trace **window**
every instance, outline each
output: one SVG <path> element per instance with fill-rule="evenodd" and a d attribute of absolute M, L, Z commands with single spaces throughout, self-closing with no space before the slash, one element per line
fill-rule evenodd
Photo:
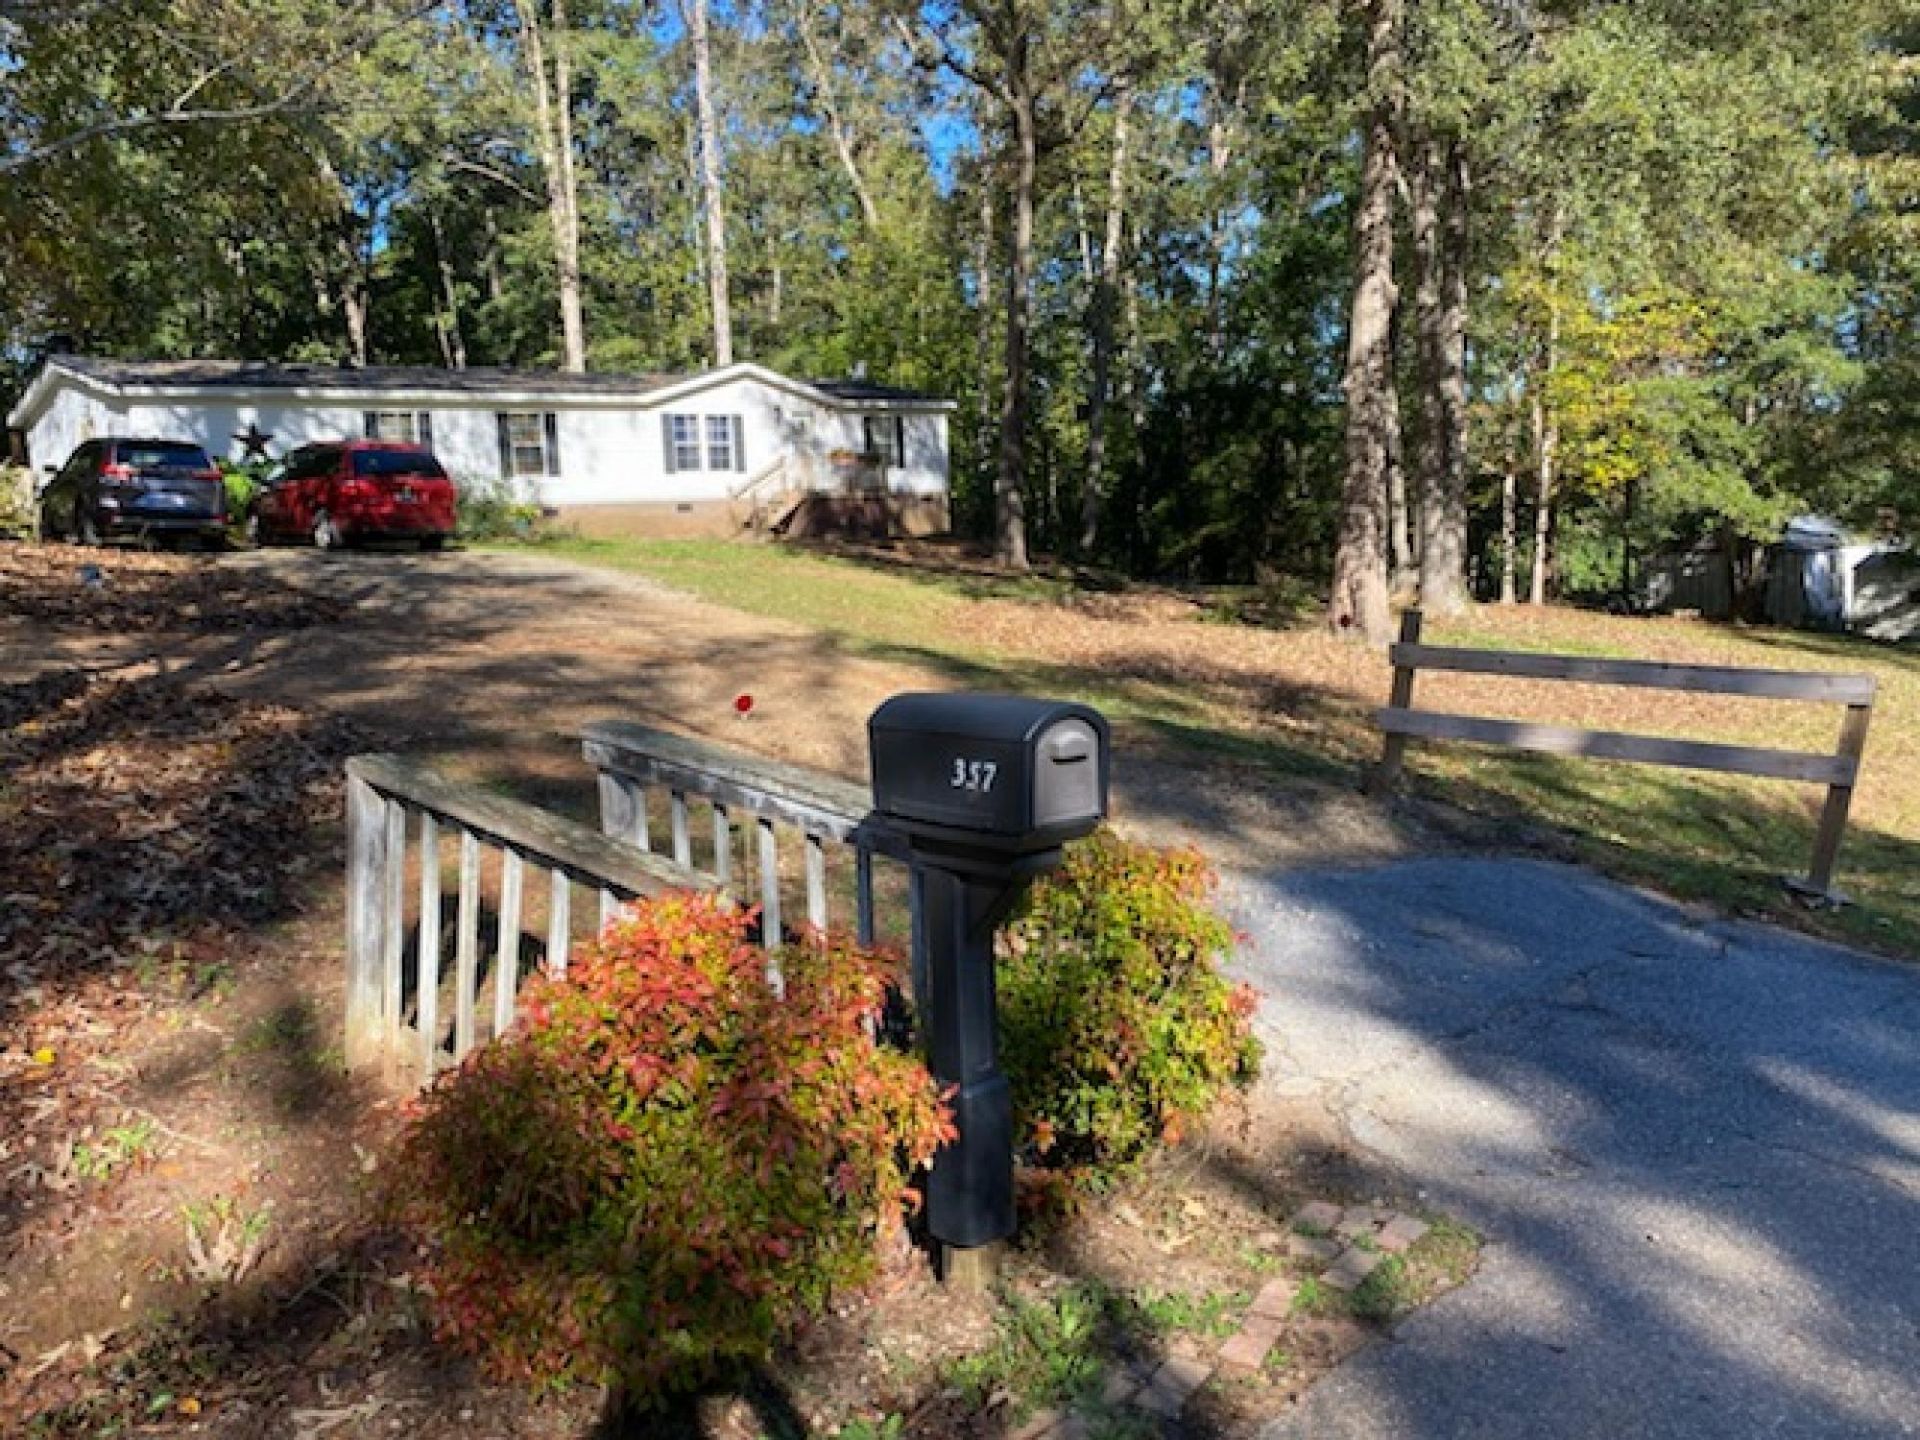
<path fill-rule="evenodd" d="M 887 468 L 901 468 L 904 464 L 904 418 L 898 415 L 868 415 L 863 420 L 866 453 Z"/>
<path fill-rule="evenodd" d="M 669 425 L 669 472 L 696 471 L 702 468 L 701 448 L 699 442 L 698 417 L 687 415 L 671 415 L 667 417 Z"/>
<path fill-rule="evenodd" d="M 730 416 L 705 416 L 707 435 L 707 462 L 709 470 L 728 471 L 734 469 L 733 429 Z"/>
<path fill-rule="evenodd" d="M 363 414 L 364 439 L 389 441 L 412 444 L 430 443 L 430 419 L 425 412 L 401 411 L 370 411 Z M 423 430 L 429 431 L 428 435 L 423 435 Z"/>
<path fill-rule="evenodd" d="M 506 478 L 548 478 L 560 475 L 557 417 L 553 412 L 504 412 L 497 415 L 501 473 Z"/>
<path fill-rule="evenodd" d="M 662 433 L 666 471 L 670 474 L 705 470 L 715 472 L 744 472 L 746 468 L 743 419 L 740 415 L 713 415 L 667 414 L 662 416 Z"/>

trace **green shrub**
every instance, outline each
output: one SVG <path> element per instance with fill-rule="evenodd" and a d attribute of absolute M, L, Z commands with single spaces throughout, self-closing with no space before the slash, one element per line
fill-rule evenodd
<path fill-rule="evenodd" d="M 879 1044 L 876 1021 L 897 964 L 836 936 L 781 952 L 785 998 L 775 998 L 764 979 L 766 956 L 747 939 L 748 918 L 704 897 L 672 896 L 644 903 L 576 957 L 565 980 L 537 979 L 528 987 L 524 1022 L 435 1085 L 411 1119 L 394 1173 L 393 1204 L 427 1241 L 438 1328 L 500 1378 L 617 1383 L 639 1403 L 760 1357 L 793 1322 L 875 1270 L 878 1237 L 893 1231 L 909 1201 L 908 1179 L 951 1131 L 932 1081 L 918 1061 Z"/>
<path fill-rule="evenodd" d="M 37 531 L 34 473 L 25 467 L 0 464 L 0 537 L 30 537 Z"/>
<path fill-rule="evenodd" d="M 223 460 L 217 463 L 222 476 L 225 493 L 227 518 L 230 525 L 238 526 L 243 522 L 258 492 L 261 482 L 271 466 L 270 462 L 262 461 L 238 462 Z"/>
<path fill-rule="evenodd" d="M 469 541 L 526 540 L 532 538 L 539 526 L 543 513 L 539 504 L 517 500 L 509 487 L 501 482 L 461 482 L 456 486 L 459 535 Z"/>
<path fill-rule="evenodd" d="M 1205 1113 L 1227 1086 L 1251 1082 L 1261 1054 L 1249 1028 L 1255 997 L 1221 973 L 1233 940 L 1231 928 L 1209 905 L 1216 877 L 1196 850 L 1153 850 L 1103 832 L 1070 850 L 1062 869 L 1036 883 L 1019 918 L 1003 932 L 998 977 L 1004 1063 L 1012 1087 L 1022 1157 L 1042 1178 L 1103 1185 L 1162 1139 L 1177 1139 L 1185 1126 Z"/>

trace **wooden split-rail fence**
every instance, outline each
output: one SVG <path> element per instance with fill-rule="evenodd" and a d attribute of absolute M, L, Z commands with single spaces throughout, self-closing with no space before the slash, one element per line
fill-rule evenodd
<path fill-rule="evenodd" d="M 348 762 L 347 1051 L 349 1063 L 425 1083 L 513 1022 L 522 977 L 541 964 L 563 974 L 576 930 L 576 891 L 596 900 L 599 926 L 633 899 L 675 888 L 724 892 L 761 908 L 761 939 L 770 953 L 797 931 L 783 917 L 803 914 L 806 926 L 823 931 L 851 908 L 861 942 L 870 944 L 882 929 L 874 860 L 903 860 L 904 843 L 870 817 L 865 791 L 832 777 L 639 725 L 607 723 L 585 732 L 585 759 L 598 770 L 600 829 L 444 776 L 425 764 L 388 755 L 358 756 Z M 457 851 L 449 917 L 444 872 L 449 848 Z M 771 953 L 769 982 L 781 982 Z"/>
<path fill-rule="evenodd" d="M 1459 741 L 1564 756 L 1617 760 L 1826 785 L 1828 794 L 1818 824 L 1808 878 L 1788 881 L 1799 892 L 1834 902 L 1844 898 L 1833 887 L 1833 874 L 1864 752 L 1876 683 L 1871 675 L 1676 664 L 1423 645 L 1421 611 L 1403 613 L 1400 642 L 1390 650 L 1393 675 L 1390 703 L 1376 717 L 1386 739 L 1382 759 L 1369 778 L 1369 790 L 1385 794 L 1398 780 L 1409 740 Z M 1440 671 L 1806 702 L 1830 702 L 1847 706 L 1834 753 L 1816 753 L 1553 726 L 1413 708 L 1415 681 L 1420 671 Z"/>

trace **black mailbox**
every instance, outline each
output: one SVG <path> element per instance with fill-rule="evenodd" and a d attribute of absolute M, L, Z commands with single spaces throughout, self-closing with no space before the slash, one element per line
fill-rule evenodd
<path fill-rule="evenodd" d="M 1100 713 L 1082 705 L 1012 696 L 963 694 L 903 694 L 884 703 L 869 720 L 875 810 L 910 842 L 913 884 L 915 989 L 929 1069 L 951 1091 L 957 1138 L 936 1156 L 929 1178 L 927 1216 L 932 1235 L 961 1250 L 1006 1238 L 1014 1232 L 1012 1109 L 1007 1081 L 997 1066 L 993 931 L 1031 877 L 1058 862 L 1060 845 L 1092 831 L 1107 812 L 1109 728 Z"/>
<path fill-rule="evenodd" d="M 1090 832 L 1105 814 L 1108 788 L 1108 728 L 1104 717 L 1088 706 L 1009 695 L 917 693 L 893 697 L 875 712 L 869 722 L 875 807 L 898 828 L 923 839 L 1011 853 L 1043 852 Z"/>

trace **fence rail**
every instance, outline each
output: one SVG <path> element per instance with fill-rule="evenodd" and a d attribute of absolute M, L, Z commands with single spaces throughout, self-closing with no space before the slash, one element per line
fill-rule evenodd
<path fill-rule="evenodd" d="M 1385 740 L 1382 758 L 1369 780 L 1369 790 L 1383 794 L 1399 779 L 1409 739 L 1462 741 L 1557 755 L 1618 760 L 1820 784 L 1828 787 L 1807 879 L 1790 881 L 1798 891 L 1837 901 L 1831 882 L 1863 754 L 1876 687 L 1874 676 L 1618 660 L 1439 647 L 1421 644 L 1422 613 L 1412 609 L 1402 616 L 1401 641 L 1389 651 L 1394 670 L 1390 704 L 1376 715 Z M 1835 752 L 1828 754 L 1560 727 L 1414 709 L 1415 678 L 1422 669 L 1791 701 L 1839 703 L 1847 707 Z"/>
<path fill-rule="evenodd" d="M 390 755 L 363 755 L 348 760 L 347 1048 L 349 1064 L 405 1067 L 410 1050 L 423 1082 L 511 1023 L 529 946 L 524 924 L 529 898 L 528 869 L 546 871 L 544 935 L 534 957 L 564 972 L 573 928 L 573 889 L 579 885 L 597 894 L 602 925 L 623 902 L 671 888 L 718 889 L 717 881 L 564 817 L 446 778 L 421 763 Z M 451 1014 L 442 1013 L 447 933 L 442 891 L 442 839 L 458 835 L 459 845 L 453 934 Z M 491 955 L 483 957 L 483 857 L 490 850 L 499 854 Z M 409 927 L 407 913 L 409 835 L 415 837 L 417 915 Z M 492 991 L 487 1013 L 479 1006 L 483 985 Z"/>
<path fill-rule="evenodd" d="M 798 832 L 803 858 L 806 921 L 821 930 L 830 923 L 829 846 L 848 848 L 854 859 L 853 893 L 857 931 L 862 944 L 875 938 L 874 856 L 905 861 L 904 839 L 872 819 L 868 794 L 861 788 L 828 776 L 638 724 L 605 721 L 589 726 L 582 735 L 585 758 L 598 770 L 602 828 L 642 850 L 651 850 L 658 839 L 670 847 L 676 864 L 704 870 L 718 884 L 744 892 L 761 906 L 763 940 L 770 950 L 783 938 L 781 828 Z M 713 814 L 711 842 L 695 847 L 691 830 L 689 801 L 707 801 Z M 733 833 L 738 824 L 752 833 L 752 882 L 734 866 Z"/>

